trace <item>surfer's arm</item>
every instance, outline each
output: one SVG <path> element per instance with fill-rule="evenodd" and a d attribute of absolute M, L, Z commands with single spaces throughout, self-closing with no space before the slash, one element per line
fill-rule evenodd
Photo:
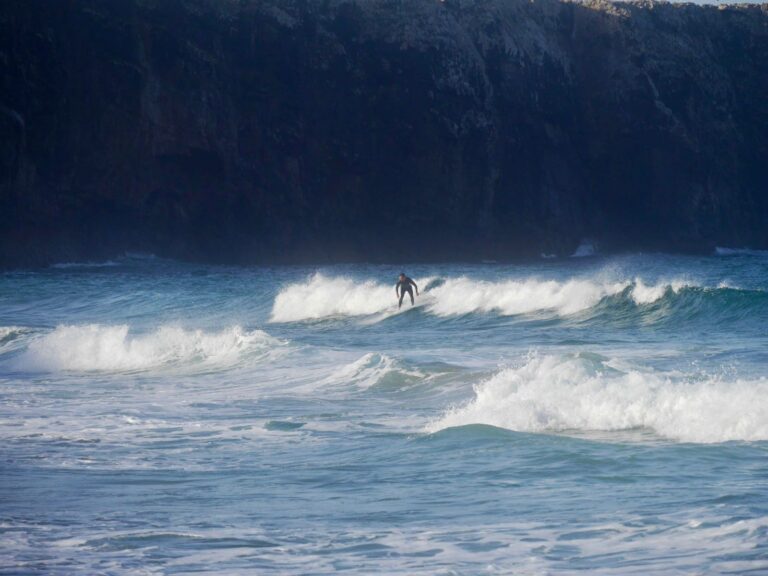
<path fill-rule="evenodd" d="M 414 287 L 416 290 L 416 295 L 419 295 L 419 290 L 417 285 L 411 278 L 410 282 Z"/>
<path fill-rule="evenodd" d="M 399 292 L 400 282 L 398 282 L 395 287 L 396 295 L 398 298 L 399 296 Z"/>

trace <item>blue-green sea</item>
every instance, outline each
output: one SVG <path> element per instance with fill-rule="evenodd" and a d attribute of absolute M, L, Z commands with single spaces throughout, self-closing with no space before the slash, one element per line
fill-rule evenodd
<path fill-rule="evenodd" d="M 46 269 L 0 273 L 0 574 L 502 574 L 531 575 L 768 574 L 768 253 L 722 249 L 710 256 L 636 255 L 555 259 L 524 263 L 230 267 L 182 263 L 134 254 L 106 262 L 60 264 Z M 416 281 L 421 296 L 398 311 L 394 285 L 401 269 Z"/>

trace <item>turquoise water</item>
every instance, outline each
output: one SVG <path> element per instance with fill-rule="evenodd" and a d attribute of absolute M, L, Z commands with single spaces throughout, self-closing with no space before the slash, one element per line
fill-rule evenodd
<path fill-rule="evenodd" d="M 194 265 L 133 256 L 103 263 L 63 264 L 46 270 L 6 272 L 0 282 L 0 572 L 40 574 L 325 574 L 337 572 L 403 574 L 768 574 L 768 254 L 724 250 L 711 257 L 637 256 L 548 260 L 526 265 L 417 265 L 406 269 L 423 292 L 415 308 L 396 309 L 394 285 L 399 268 L 384 266 L 234 268 Z"/>

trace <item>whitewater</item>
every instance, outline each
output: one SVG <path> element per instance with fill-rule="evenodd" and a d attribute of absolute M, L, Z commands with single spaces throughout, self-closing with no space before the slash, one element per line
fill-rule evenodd
<path fill-rule="evenodd" d="M 591 251 L 582 257 L 517 263 L 231 267 L 190 264 L 133 254 L 103 262 L 66 262 L 44 269 L 0 273 L 0 573 L 17 574 L 583 574 L 768 574 L 768 253 L 722 247 L 709 256 L 634 255 L 602 257 Z M 417 281 L 421 295 L 398 310 L 394 285 L 401 270 Z"/>

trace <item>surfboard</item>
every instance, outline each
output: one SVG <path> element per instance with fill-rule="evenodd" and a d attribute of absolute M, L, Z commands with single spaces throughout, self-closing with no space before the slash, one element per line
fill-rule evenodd
<path fill-rule="evenodd" d="M 415 303 L 413 306 L 408 300 L 407 304 L 404 300 L 402 307 L 398 309 L 397 303 L 396 303 L 382 311 L 378 313 L 363 319 L 361 323 L 365 325 L 375 324 L 391 317 L 408 312 L 408 311 L 423 307 L 427 303 L 422 300 L 421 302 L 418 296 Z"/>

